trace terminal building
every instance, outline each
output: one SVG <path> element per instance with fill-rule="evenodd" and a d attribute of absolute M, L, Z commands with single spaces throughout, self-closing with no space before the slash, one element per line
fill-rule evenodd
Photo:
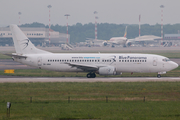
<path fill-rule="evenodd" d="M 164 45 L 171 46 L 180 46 L 180 34 L 164 34 L 164 37 L 163 42 L 166 44 Z"/>
<path fill-rule="evenodd" d="M 48 46 L 49 44 L 49 34 L 50 32 L 50 44 L 56 46 L 58 46 L 67 42 L 67 38 L 67 34 L 63 33 L 60 33 L 56 31 L 53 31 L 51 28 L 49 32 L 49 29 L 50 28 L 36 28 L 32 27 L 34 28 L 24 27 L 20 27 L 20 28 L 24 33 L 32 42 L 35 46 Z M 0 27 L 0 46 L 13 46 L 12 34 L 9 27 Z M 69 40 L 68 42 L 70 42 L 70 36 L 68 33 L 68 40 Z"/>

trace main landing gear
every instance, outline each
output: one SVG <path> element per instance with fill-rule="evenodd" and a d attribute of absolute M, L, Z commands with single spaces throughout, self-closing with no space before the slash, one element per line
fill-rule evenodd
<path fill-rule="evenodd" d="M 87 78 L 95 78 L 96 76 L 96 74 L 94 73 L 88 73 L 87 76 Z"/>
<path fill-rule="evenodd" d="M 159 74 L 156 76 L 159 78 L 161 78 L 161 75 Z"/>

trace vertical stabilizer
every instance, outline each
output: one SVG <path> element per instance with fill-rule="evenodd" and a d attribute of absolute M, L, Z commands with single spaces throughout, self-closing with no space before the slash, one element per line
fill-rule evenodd
<path fill-rule="evenodd" d="M 141 19 L 141 15 L 139 15 L 139 38 L 140 36 L 140 27 L 141 23 L 140 25 Z"/>
<path fill-rule="evenodd" d="M 127 27 L 126 25 L 124 37 L 128 36 L 127 35 Z"/>
<path fill-rule="evenodd" d="M 49 53 L 49 52 L 41 50 L 36 48 L 32 43 L 20 29 L 17 25 L 10 25 L 11 33 L 12 31 L 13 40 L 15 48 L 17 54 L 32 54 L 45 53 Z"/>

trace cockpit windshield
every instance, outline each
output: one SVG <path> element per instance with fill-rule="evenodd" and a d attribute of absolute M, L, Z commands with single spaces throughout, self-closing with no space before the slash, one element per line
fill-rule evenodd
<path fill-rule="evenodd" d="M 165 62 L 167 62 L 171 60 L 169 58 L 165 58 L 161 60 Z"/>

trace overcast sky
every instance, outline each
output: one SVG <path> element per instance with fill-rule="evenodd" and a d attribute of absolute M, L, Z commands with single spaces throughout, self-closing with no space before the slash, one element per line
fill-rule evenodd
<path fill-rule="evenodd" d="M 66 25 L 66 18 L 64 15 L 68 13 L 70 16 L 68 20 L 69 25 L 73 25 L 77 23 L 87 24 L 91 22 L 94 23 L 95 19 L 93 11 L 98 11 L 97 17 L 98 15 L 98 23 L 107 23 L 124 24 L 122 23 L 129 24 L 139 24 L 139 14 L 141 14 L 141 23 L 143 24 L 147 23 L 153 25 L 157 23 L 161 24 L 161 11 L 160 4 L 165 6 L 163 10 L 164 16 L 164 24 L 173 24 L 180 23 L 180 0 L 0 0 L 0 27 L 9 25 L 10 24 L 19 24 L 19 19 L 18 12 L 22 12 L 21 19 L 21 24 L 37 22 L 47 25 L 49 24 L 49 10 L 46 6 L 50 5 L 52 6 L 51 11 L 51 24 L 55 25 L 57 24 L 62 25 Z"/>

